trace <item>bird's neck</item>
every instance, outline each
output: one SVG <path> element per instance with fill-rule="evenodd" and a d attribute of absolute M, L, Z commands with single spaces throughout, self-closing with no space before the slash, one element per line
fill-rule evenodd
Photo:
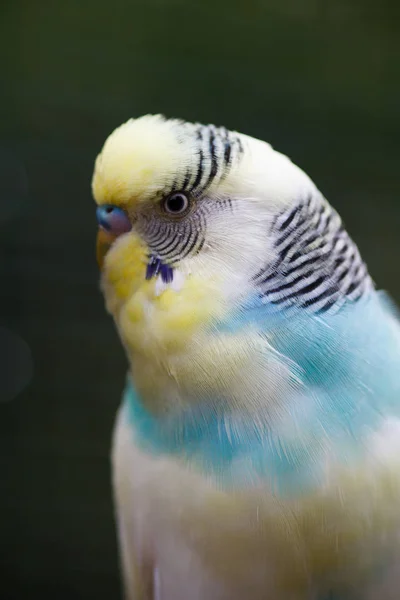
<path fill-rule="evenodd" d="M 263 301 L 283 309 L 294 306 L 314 312 L 337 311 L 349 300 L 354 301 L 370 293 L 373 288 L 373 284 L 356 245 L 343 226 L 339 216 L 319 192 L 316 190 L 282 211 L 273 221 L 269 235 L 274 242 L 275 260 L 266 264 L 255 277 L 255 285 Z"/>

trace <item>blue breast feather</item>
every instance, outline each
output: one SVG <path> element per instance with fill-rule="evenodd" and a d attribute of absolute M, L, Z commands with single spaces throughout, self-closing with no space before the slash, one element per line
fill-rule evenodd
<path fill-rule="evenodd" d="M 280 311 L 256 298 L 242 307 L 227 321 L 218 325 L 221 331 L 234 333 L 251 326 L 267 338 L 282 360 L 292 365 L 295 380 L 300 379 L 300 386 L 287 401 L 287 418 L 279 426 L 257 423 L 243 416 L 218 410 L 218 400 L 210 407 L 201 406 L 160 418 L 147 412 L 136 392 L 132 381 L 128 380 L 124 396 L 126 406 L 139 443 L 149 452 L 174 455 L 180 459 L 193 462 L 206 472 L 228 483 L 230 479 L 238 481 L 237 464 L 242 465 L 242 476 L 268 478 L 276 490 L 288 491 L 310 486 L 317 476 L 320 467 L 315 453 L 321 440 L 327 441 L 332 452 L 345 457 L 361 452 L 364 436 L 377 428 L 384 418 L 400 416 L 400 322 L 395 308 L 383 292 L 373 292 L 367 298 L 346 304 L 338 313 L 317 315 L 304 310 Z"/>

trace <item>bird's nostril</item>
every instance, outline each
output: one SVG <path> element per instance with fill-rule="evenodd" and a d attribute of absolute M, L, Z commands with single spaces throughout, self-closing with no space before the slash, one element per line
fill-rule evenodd
<path fill-rule="evenodd" d="M 109 214 L 113 212 L 114 207 L 112 206 L 107 206 L 105 210 L 106 213 Z"/>

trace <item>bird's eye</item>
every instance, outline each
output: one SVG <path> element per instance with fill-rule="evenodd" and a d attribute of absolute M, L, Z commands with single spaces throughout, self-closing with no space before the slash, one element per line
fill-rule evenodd
<path fill-rule="evenodd" d="M 190 207 L 189 199 L 184 193 L 178 192 L 172 194 L 166 198 L 163 202 L 163 208 L 166 213 L 177 216 L 181 216 L 187 213 Z"/>

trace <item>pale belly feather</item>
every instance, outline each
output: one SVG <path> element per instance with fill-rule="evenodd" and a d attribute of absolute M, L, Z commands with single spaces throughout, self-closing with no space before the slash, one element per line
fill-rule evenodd
<path fill-rule="evenodd" d="M 127 423 L 123 407 L 118 414 L 114 434 L 112 459 L 116 514 L 127 598 L 131 600 L 327 600 L 342 600 L 342 596 L 325 596 L 308 578 L 303 559 L 306 555 L 316 569 L 324 570 L 324 555 L 328 556 L 335 569 L 341 564 L 328 542 L 325 548 L 313 549 L 315 556 L 310 558 L 304 545 L 300 543 L 289 517 L 286 530 L 282 520 L 287 516 L 277 510 L 276 520 L 260 517 L 257 502 L 250 501 L 244 512 L 238 508 L 233 497 L 216 489 L 206 478 L 189 470 L 172 458 L 150 456 L 135 446 L 132 427 Z M 344 598 L 362 600 L 398 600 L 400 583 L 399 563 L 395 559 L 395 566 L 387 571 L 383 582 L 367 584 L 365 590 Z M 355 583 L 358 576 L 358 566 L 363 571 L 363 565 L 356 564 L 353 571 Z M 343 564 L 353 559 L 345 556 Z"/>

